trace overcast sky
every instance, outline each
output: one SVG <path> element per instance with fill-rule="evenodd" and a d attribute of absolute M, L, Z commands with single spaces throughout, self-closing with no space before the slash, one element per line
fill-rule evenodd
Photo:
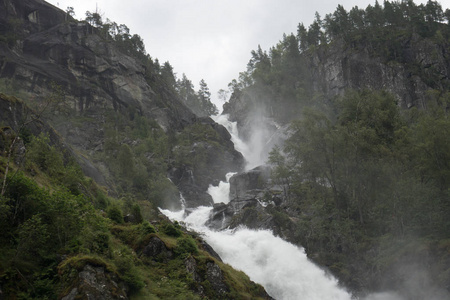
<path fill-rule="evenodd" d="M 158 58 L 161 63 L 170 62 L 179 79 L 184 72 L 193 83 L 197 91 L 199 80 L 204 79 L 211 90 L 213 100 L 217 103 L 217 90 L 226 89 L 229 82 L 238 76 L 239 72 L 244 71 L 252 51 L 260 45 L 263 50 L 268 50 L 282 39 L 283 33 L 296 33 L 297 25 L 302 21 L 307 28 L 312 22 L 316 11 L 322 16 L 333 12 L 339 3 L 348 11 L 354 6 L 365 9 L 369 3 L 373 5 L 376 0 L 206 0 L 45 0 L 64 10 L 69 6 L 74 7 L 76 19 L 84 19 L 86 11 L 96 12 L 96 5 L 104 18 L 129 27 L 132 34 L 136 33 L 143 38 L 147 51 L 153 59 Z M 444 9 L 450 7 L 450 0 L 439 1 Z M 425 0 L 415 0 L 415 4 L 428 2 Z"/>

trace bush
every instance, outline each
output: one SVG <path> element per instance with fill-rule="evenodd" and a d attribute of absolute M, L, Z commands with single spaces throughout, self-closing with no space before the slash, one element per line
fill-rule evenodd
<path fill-rule="evenodd" d="M 178 239 L 177 244 L 177 246 L 174 251 L 177 255 L 190 254 L 197 254 L 198 252 L 198 248 L 196 243 L 192 237 L 188 236 Z"/>
<path fill-rule="evenodd" d="M 119 224 L 123 224 L 124 222 L 123 214 L 122 213 L 121 209 L 116 206 L 111 206 L 113 207 L 108 208 L 107 213 L 107 217 L 113 221 Z"/>
<path fill-rule="evenodd" d="M 27 151 L 27 157 L 29 161 L 38 167 L 42 171 L 51 176 L 60 176 L 64 171 L 64 167 L 62 153 L 60 152 L 54 147 L 50 145 L 51 141 L 48 135 L 41 133 L 40 135 L 32 139 L 28 146 Z"/>
<path fill-rule="evenodd" d="M 141 231 L 144 235 L 154 233 L 156 233 L 156 231 L 154 227 L 147 221 L 144 221 L 141 225 Z"/>
<path fill-rule="evenodd" d="M 134 217 L 134 222 L 137 224 L 139 224 L 143 222 L 143 218 L 141 213 L 141 209 L 139 205 L 135 203 L 135 204 L 132 205 L 131 209 L 131 213 Z"/>
<path fill-rule="evenodd" d="M 167 224 L 162 227 L 163 234 L 164 233 L 169 236 L 176 237 L 177 237 L 181 236 L 182 232 L 172 224 L 170 223 Z"/>
<path fill-rule="evenodd" d="M 114 261 L 115 264 L 120 277 L 125 283 L 128 287 L 131 294 L 138 291 L 145 285 L 134 264 L 131 256 L 126 254 L 126 250 L 122 255 L 122 257 L 117 257 Z"/>

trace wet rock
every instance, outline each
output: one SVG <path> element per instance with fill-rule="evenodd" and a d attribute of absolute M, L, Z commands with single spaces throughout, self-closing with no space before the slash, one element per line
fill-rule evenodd
<path fill-rule="evenodd" d="M 202 284 L 206 279 L 208 281 L 215 294 L 215 298 L 219 299 L 224 296 L 230 291 L 228 287 L 224 281 L 223 273 L 219 266 L 214 262 L 210 261 L 206 262 L 206 267 L 200 268 L 195 258 L 191 256 L 185 260 L 186 271 L 193 276 L 194 281 L 197 283 L 196 288 L 196 292 L 205 297 L 204 293 L 205 289 Z"/>
<path fill-rule="evenodd" d="M 210 245 L 203 240 L 202 239 L 201 243 L 203 250 L 204 250 L 210 254 L 213 257 L 217 260 L 221 262 L 223 262 L 222 261 L 221 257 L 217 253 Z"/>
<path fill-rule="evenodd" d="M 261 198 L 264 194 L 264 191 L 266 188 L 270 178 L 270 168 L 266 166 L 260 166 L 248 171 L 236 174 L 230 178 L 230 199 L 235 200 L 241 200 Z"/>

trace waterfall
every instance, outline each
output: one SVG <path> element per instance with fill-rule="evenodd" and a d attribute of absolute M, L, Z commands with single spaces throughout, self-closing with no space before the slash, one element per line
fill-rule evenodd
<path fill-rule="evenodd" d="M 339 287 L 336 279 L 308 260 L 303 248 L 291 244 L 278 237 L 274 236 L 270 230 L 252 230 L 245 228 L 240 228 L 233 230 L 214 231 L 205 226 L 213 207 L 200 206 L 188 215 L 184 211 L 174 212 L 167 210 L 160 210 L 171 219 L 184 222 L 188 228 L 203 234 L 204 238 L 222 258 L 224 262 L 229 264 L 236 269 L 243 271 L 254 281 L 262 285 L 271 296 L 279 300 L 302 299 L 315 300 L 323 299 L 350 300 L 351 295 Z M 215 121 L 225 126 L 230 133 L 236 149 L 242 153 L 248 162 L 247 167 L 257 163 L 257 159 L 252 159 L 252 153 L 250 147 L 240 140 L 237 131 L 236 124 L 228 121 L 226 116 L 215 117 Z M 210 186 L 208 192 L 213 197 L 214 203 L 229 203 L 229 179 L 234 173 L 228 173 L 226 182 L 222 182 L 217 186 Z"/>
<path fill-rule="evenodd" d="M 169 218 L 185 223 L 188 228 L 202 234 L 207 243 L 211 245 L 224 261 L 233 267 L 244 272 L 254 281 L 262 285 L 271 296 L 278 300 L 303 299 L 314 300 L 325 299 L 350 300 L 351 296 L 338 286 L 337 280 L 313 263 L 309 261 L 303 249 L 289 243 L 273 235 L 271 231 L 265 230 L 252 230 L 244 228 L 239 228 L 235 230 L 212 231 L 203 224 L 208 220 L 212 207 L 201 206 L 187 216 L 183 213 L 162 210 Z"/>
<path fill-rule="evenodd" d="M 210 185 L 208 189 L 208 194 L 210 194 L 213 199 L 214 203 L 223 203 L 227 204 L 229 201 L 229 195 L 230 191 L 229 186 L 229 179 L 235 174 L 237 174 L 235 172 L 231 172 L 226 174 L 226 180 L 225 182 L 221 181 L 218 186 L 216 186 Z"/>

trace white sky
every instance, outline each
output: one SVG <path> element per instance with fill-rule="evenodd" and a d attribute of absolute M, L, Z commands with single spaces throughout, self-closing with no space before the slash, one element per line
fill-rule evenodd
<path fill-rule="evenodd" d="M 296 33 L 297 25 L 302 21 L 307 28 L 312 22 L 316 11 L 323 17 L 334 11 L 339 3 L 348 11 L 354 6 L 365 9 L 368 4 L 374 5 L 376 0 L 208 0 L 52 0 L 45 0 L 65 11 L 68 6 L 74 7 L 76 19 L 85 19 L 85 11 L 95 12 L 97 6 L 104 19 L 108 18 L 116 23 L 127 25 L 131 32 L 140 35 L 144 41 L 147 51 L 153 59 L 158 58 L 161 64 L 169 60 L 178 78 L 184 73 L 193 83 L 197 91 L 199 80 L 204 79 L 210 88 L 212 99 L 221 109 L 221 104 L 217 103 L 217 90 L 222 89 L 228 90 L 228 84 L 233 79 L 238 77 L 239 72 L 244 71 L 251 56 L 250 52 L 260 45 L 263 50 L 268 50 L 282 39 L 283 33 Z M 450 7 L 450 0 L 439 0 L 444 9 Z M 414 0 L 416 4 L 428 2 L 425 0 Z M 384 0 L 378 0 L 381 5 Z"/>

